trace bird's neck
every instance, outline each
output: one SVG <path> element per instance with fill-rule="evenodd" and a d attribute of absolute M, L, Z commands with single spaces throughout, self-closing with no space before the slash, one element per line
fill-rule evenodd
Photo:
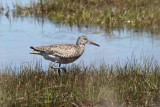
<path fill-rule="evenodd" d="M 77 42 L 76 45 L 81 48 L 84 48 L 85 46 L 85 44 L 82 44 Z"/>
<path fill-rule="evenodd" d="M 78 50 L 80 54 L 83 54 L 85 47 L 86 46 L 82 44 L 78 44 L 80 45 L 77 45 L 79 49 Z"/>

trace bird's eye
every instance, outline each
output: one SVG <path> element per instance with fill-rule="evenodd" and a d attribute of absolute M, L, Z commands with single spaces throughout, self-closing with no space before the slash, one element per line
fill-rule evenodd
<path fill-rule="evenodd" d="M 84 38 L 84 40 L 87 40 L 87 38 Z"/>

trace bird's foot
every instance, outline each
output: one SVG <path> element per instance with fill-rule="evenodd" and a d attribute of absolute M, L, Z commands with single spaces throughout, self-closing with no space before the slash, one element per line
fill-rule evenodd
<path fill-rule="evenodd" d="M 50 65 L 50 68 L 54 69 L 54 67 Z"/>
<path fill-rule="evenodd" d="M 67 71 L 65 67 L 64 67 L 60 69 L 63 69 L 66 74 L 67 72 Z"/>
<path fill-rule="evenodd" d="M 58 69 L 58 73 L 60 77 L 61 74 L 59 73 L 61 72 L 60 69 L 62 69 L 66 74 L 67 72 L 67 71 L 65 67 L 59 67 L 49 66 L 53 69 Z"/>

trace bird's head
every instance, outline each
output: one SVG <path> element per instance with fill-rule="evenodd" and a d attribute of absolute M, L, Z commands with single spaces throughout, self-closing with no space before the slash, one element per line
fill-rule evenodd
<path fill-rule="evenodd" d="M 87 43 L 92 44 L 96 46 L 101 46 L 91 41 L 85 36 L 80 36 L 77 41 L 76 45 L 85 45 Z"/>

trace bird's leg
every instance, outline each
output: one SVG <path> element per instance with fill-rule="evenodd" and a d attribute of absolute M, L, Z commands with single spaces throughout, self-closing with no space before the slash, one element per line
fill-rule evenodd
<path fill-rule="evenodd" d="M 60 69 L 63 69 L 65 72 L 66 74 L 66 68 L 64 67 L 60 67 L 61 65 L 61 63 L 59 63 L 59 67 L 58 72 L 60 77 Z"/>
<path fill-rule="evenodd" d="M 54 62 L 50 67 L 53 69 L 58 69 L 58 73 L 60 77 L 60 69 L 63 69 L 65 72 L 66 74 L 66 69 L 64 67 L 60 67 L 61 65 L 61 63 L 59 63 L 59 67 L 56 67 L 54 66 L 56 62 Z"/>
<path fill-rule="evenodd" d="M 60 77 L 60 69 L 61 63 L 59 63 L 59 66 L 58 73 Z"/>
<path fill-rule="evenodd" d="M 61 64 L 60 62 L 59 65 L 60 69 L 63 69 L 65 72 L 66 74 L 66 68 L 65 67 L 61 67 L 60 68 Z"/>
<path fill-rule="evenodd" d="M 56 67 L 54 66 L 56 62 L 55 62 L 49 66 L 53 69 L 58 69 L 58 73 L 60 77 L 60 68 L 61 70 L 60 66 L 61 64 L 59 62 L 59 67 Z"/>
<path fill-rule="evenodd" d="M 54 66 L 56 62 L 53 63 L 49 66 L 53 69 L 56 69 Z"/>

